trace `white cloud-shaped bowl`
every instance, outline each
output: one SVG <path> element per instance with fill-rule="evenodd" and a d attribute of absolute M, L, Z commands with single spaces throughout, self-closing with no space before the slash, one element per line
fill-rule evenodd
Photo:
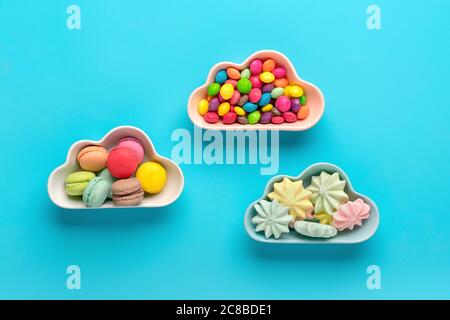
<path fill-rule="evenodd" d="M 160 163 L 165 169 L 167 173 L 167 182 L 165 187 L 160 193 L 153 195 L 146 194 L 142 202 L 138 206 L 124 207 L 114 206 L 110 199 L 103 206 L 94 209 L 125 208 L 160 207 L 169 205 L 177 199 L 183 190 L 184 184 L 184 179 L 183 174 L 180 168 L 176 163 L 169 159 L 161 156 L 156 152 L 152 142 L 145 132 L 135 127 L 129 126 L 121 126 L 113 129 L 109 132 L 99 141 L 83 140 L 78 141 L 71 146 L 68 152 L 65 163 L 55 169 L 50 175 L 48 179 L 48 193 L 50 198 L 53 203 L 62 208 L 71 209 L 91 209 L 84 204 L 80 197 L 71 197 L 66 194 L 64 180 L 70 173 L 81 170 L 77 162 L 76 158 L 79 151 L 86 146 L 93 145 L 100 145 L 109 150 L 117 144 L 122 138 L 129 137 L 134 137 L 141 141 L 144 147 L 145 153 L 144 161 L 155 161 Z"/>
<path fill-rule="evenodd" d="M 362 242 L 368 240 L 377 230 L 379 223 L 379 212 L 375 203 L 368 197 L 355 191 L 352 186 L 350 180 L 345 172 L 336 165 L 328 163 L 316 163 L 307 168 L 299 175 L 295 177 L 284 175 L 279 175 L 274 177 L 269 181 L 261 198 L 253 202 L 247 209 L 244 220 L 245 229 L 249 236 L 257 241 L 269 243 L 288 244 L 353 244 Z M 319 175 L 321 171 L 325 171 L 329 173 L 338 172 L 341 179 L 347 180 L 345 191 L 349 195 L 349 200 L 353 201 L 360 198 L 370 206 L 370 215 L 368 219 L 364 220 L 360 227 L 356 226 L 352 231 L 348 230 L 339 233 L 334 237 L 327 239 L 312 238 L 303 236 L 299 234 L 292 228 L 288 234 L 284 234 L 278 239 L 272 238 L 266 239 L 263 232 L 255 232 L 255 226 L 251 220 L 256 215 L 256 211 L 253 206 L 262 199 L 269 200 L 266 195 L 273 190 L 273 184 L 282 181 L 283 178 L 286 177 L 292 180 L 302 180 L 305 187 L 310 185 L 312 176 Z"/>
<path fill-rule="evenodd" d="M 254 53 L 247 58 L 243 63 L 239 64 L 228 62 L 222 62 L 218 63 L 212 67 L 209 73 L 205 84 L 193 91 L 188 102 L 188 113 L 190 120 L 198 127 L 213 130 L 268 130 L 291 131 L 304 131 L 314 126 L 319 121 L 323 114 L 325 106 L 324 97 L 320 89 L 311 83 L 301 79 L 298 75 L 295 68 L 288 58 L 283 54 L 279 52 L 271 50 L 262 50 Z M 285 67 L 287 72 L 286 78 L 288 79 L 290 84 L 294 83 L 299 85 L 303 88 L 307 98 L 307 104 L 309 107 L 309 115 L 306 119 L 292 123 L 284 123 L 279 125 L 271 124 L 265 124 L 243 125 L 236 123 L 229 125 L 224 124 L 220 121 L 214 124 L 207 123 L 198 112 L 198 103 L 207 96 L 207 88 L 209 84 L 214 82 L 215 76 L 218 71 L 230 67 L 234 67 L 241 69 L 249 65 L 250 62 L 256 58 L 263 59 L 272 58 L 279 64 Z"/>

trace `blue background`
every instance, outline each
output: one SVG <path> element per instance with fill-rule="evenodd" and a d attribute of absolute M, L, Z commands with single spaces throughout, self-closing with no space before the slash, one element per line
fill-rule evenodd
<path fill-rule="evenodd" d="M 426 6 L 417 1 L 376 1 L 382 12 L 382 31 L 370 31 L 366 27 L 368 1 L 246 1 L 231 0 L 221 4 L 208 1 L 74 1 L 81 9 L 81 30 L 66 29 L 68 1 L 4 1 L 0 2 L 0 83 L 2 176 L 1 191 L 3 202 L 0 221 L 0 298 L 262 298 L 299 299 L 322 298 L 450 298 L 449 132 L 449 59 L 450 1 L 429 0 Z M 189 93 L 204 82 L 210 66 L 221 60 L 241 62 L 254 51 L 267 48 L 278 50 L 290 57 L 301 77 L 320 86 L 326 98 L 326 112 L 317 126 L 306 132 L 280 134 L 280 173 L 295 175 L 314 162 L 327 161 L 341 166 L 349 174 L 356 189 L 372 197 L 380 208 L 381 224 L 375 236 L 364 244 L 349 246 L 273 246 L 256 243 L 247 236 L 243 227 L 243 214 L 248 204 L 259 196 L 270 176 L 260 176 L 260 165 L 181 165 L 186 181 L 183 195 L 171 206 L 154 210 L 68 211 L 57 208 L 47 197 L 46 183 L 50 171 L 63 162 L 70 144 L 82 138 L 98 139 L 115 126 L 125 124 L 136 125 L 148 133 L 160 153 L 169 157 L 174 144 L 170 136 L 176 128 L 194 129 L 185 112 Z M 82 290 L 66 290 L 66 266 L 77 263 L 82 269 Z M 366 268 L 373 263 L 382 267 L 382 290 L 368 290 Z"/>

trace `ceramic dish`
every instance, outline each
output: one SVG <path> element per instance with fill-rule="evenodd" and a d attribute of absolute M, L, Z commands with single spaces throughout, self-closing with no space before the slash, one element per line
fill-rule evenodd
<path fill-rule="evenodd" d="M 311 83 L 303 80 L 298 76 L 293 65 L 287 57 L 279 52 L 271 50 L 262 50 L 254 53 L 246 59 L 243 63 L 239 64 L 228 62 L 220 62 L 213 66 L 204 85 L 196 89 L 191 95 L 188 102 L 188 113 L 191 120 L 197 127 L 213 130 L 268 130 L 291 131 L 301 131 L 306 130 L 314 126 L 320 119 L 324 111 L 324 98 L 320 89 Z M 310 109 L 310 114 L 305 120 L 297 121 L 293 123 L 284 123 L 279 125 L 271 124 L 265 124 L 243 125 L 237 123 L 229 125 L 224 124 L 220 122 L 213 124 L 206 122 L 203 117 L 197 112 L 199 102 L 207 96 L 207 88 L 210 83 L 214 82 L 215 75 L 220 70 L 232 66 L 241 69 L 256 58 L 263 59 L 272 58 L 278 63 L 286 68 L 287 73 L 286 77 L 290 83 L 299 84 L 304 90 L 308 100 L 307 104 Z"/>
<path fill-rule="evenodd" d="M 121 126 L 113 129 L 109 132 L 99 141 L 81 140 L 73 144 L 70 148 L 67 155 L 65 163 L 54 170 L 50 175 L 48 181 L 48 194 L 53 203 L 60 207 L 68 209 L 91 209 L 84 204 L 79 198 L 74 198 L 69 196 L 65 193 L 64 180 L 70 173 L 80 170 L 76 158 L 78 152 L 84 147 L 90 145 L 100 145 L 110 149 L 118 143 L 122 138 L 129 137 L 134 137 L 141 141 L 144 146 L 145 154 L 144 161 L 155 161 L 160 163 L 165 169 L 167 173 L 167 182 L 164 188 L 160 193 L 153 195 L 146 195 L 143 200 L 139 205 L 128 208 L 159 207 L 167 206 L 178 198 L 183 189 L 184 183 L 184 178 L 181 170 L 178 165 L 171 160 L 161 156 L 156 152 L 150 138 L 141 130 L 135 127 L 129 126 Z M 114 206 L 111 201 L 108 201 L 97 209 L 116 208 L 127 208 Z"/>
<path fill-rule="evenodd" d="M 269 181 L 261 198 L 252 203 L 247 209 L 245 214 L 244 225 L 246 230 L 250 237 L 257 241 L 269 243 L 288 244 L 350 244 L 359 243 L 367 240 L 376 232 L 379 222 L 379 212 L 375 203 L 368 197 L 355 191 L 352 186 L 350 180 L 345 172 L 340 168 L 335 165 L 328 163 L 317 163 L 312 165 L 302 172 L 299 176 L 295 177 L 284 175 L 275 176 Z M 319 175 L 321 171 L 325 171 L 329 173 L 338 172 L 341 179 L 347 180 L 345 191 L 348 194 L 350 202 L 360 198 L 370 206 L 370 217 L 363 221 L 362 226 L 356 228 L 351 231 L 347 230 L 342 232 L 338 232 L 337 236 L 327 239 L 322 239 L 306 237 L 299 234 L 292 228 L 288 234 L 283 234 L 280 239 L 276 239 L 272 238 L 266 239 L 263 232 L 255 232 L 255 226 L 251 221 L 256 212 L 253 206 L 262 199 L 267 199 L 267 194 L 273 190 L 273 184 L 281 181 L 285 176 L 292 180 L 303 180 L 304 187 L 310 184 L 312 176 Z"/>

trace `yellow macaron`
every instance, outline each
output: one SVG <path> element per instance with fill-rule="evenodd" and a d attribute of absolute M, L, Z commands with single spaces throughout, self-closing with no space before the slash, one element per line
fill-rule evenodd
<path fill-rule="evenodd" d="M 167 175 L 165 170 L 163 166 L 157 162 L 153 162 L 149 161 L 150 162 L 145 162 L 140 165 L 136 173 L 136 177 L 140 182 L 145 192 L 152 194 L 161 192 L 165 185 L 167 180 Z"/>

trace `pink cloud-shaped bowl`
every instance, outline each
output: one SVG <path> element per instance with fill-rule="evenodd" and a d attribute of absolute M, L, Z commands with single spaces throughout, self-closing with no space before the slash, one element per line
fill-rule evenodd
<path fill-rule="evenodd" d="M 188 102 L 188 115 L 192 122 L 198 127 L 211 130 L 268 130 L 291 131 L 303 131 L 312 127 L 319 121 L 323 114 L 325 105 L 323 94 L 318 87 L 300 78 L 297 73 L 294 66 L 286 56 L 279 52 L 271 50 L 262 50 L 254 53 L 247 58 L 243 63 L 239 64 L 228 62 L 222 62 L 218 63 L 211 68 L 206 81 L 202 86 L 193 91 Z M 229 125 L 224 124 L 220 121 L 214 124 L 210 124 L 204 120 L 203 116 L 198 113 L 198 103 L 207 96 L 207 89 L 208 85 L 214 82 L 215 76 L 218 71 L 230 67 L 235 67 L 240 70 L 248 66 L 252 60 L 257 58 L 264 60 L 270 58 L 274 59 L 278 64 L 284 66 L 287 72 L 286 77 L 290 84 L 298 84 L 303 88 L 307 98 L 307 104 L 310 110 L 309 116 L 305 119 L 291 123 L 285 123 L 277 125 L 273 124 L 265 124 L 243 125 L 236 123 Z"/>

